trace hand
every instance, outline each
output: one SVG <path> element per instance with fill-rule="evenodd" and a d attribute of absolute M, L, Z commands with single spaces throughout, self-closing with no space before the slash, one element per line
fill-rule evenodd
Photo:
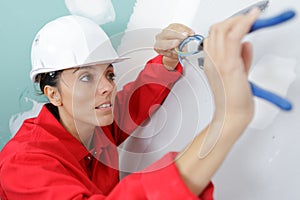
<path fill-rule="evenodd" d="M 163 55 L 163 63 L 165 67 L 169 70 L 174 70 L 178 63 L 178 56 L 174 49 L 179 45 L 181 41 L 190 35 L 191 35 L 195 34 L 193 30 L 190 28 L 182 24 L 177 23 L 173 23 L 164 29 L 156 37 L 156 41 L 154 46 L 154 50 L 158 53 L 162 55 Z"/>
<path fill-rule="evenodd" d="M 209 35 L 204 41 L 204 50 L 205 54 L 204 63 L 204 70 L 214 95 L 215 105 L 215 111 L 213 119 L 203 131 L 195 137 L 195 138 L 177 157 L 175 163 L 182 178 L 186 185 L 195 195 L 199 195 L 205 188 L 228 154 L 231 149 L 250 121 L 253 115 L 254 109 L 253 97 L 250 88 L 248 80 L 248 74 L 252 58 L 252 51 L 250 43 L 243 43 L 242 39 L 247 34 L 259 13 L 257 9 L 246 15 L 234 17 L 226 20 L 213 26 L 210 31 Z"/>
<path fill-rule="evenodd" d="M 242 39 L 249 31 L 252 25 L 259 15 L 258 9 L 254 9 L 249 14 L 235 17 L 228 19 L 211 27 L 209 35 L 204 41 L 205 60 L 204 61 L 204 69 L 213 92 L 215 101 L 216 111 L 215 115 L 219 114 L 243 122 L 247 125 L 253 117 L 254 109 L 253 97 L 248 80 L 248 74 L 252 60 L 252 47 L 250 43 L 246 42 L 242 43 Z"/>

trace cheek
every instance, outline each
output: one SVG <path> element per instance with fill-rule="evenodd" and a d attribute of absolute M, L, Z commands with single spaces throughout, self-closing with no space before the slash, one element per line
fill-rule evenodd
<path fill-rule="evenodd" d="M 115 83 L 113 83 L 113 88 L 111 92 L 111 97 L 112 101 L 114 101 L 116 97 L 118 92 L 117 87 Z"/>
<path fill-rule="evenodd" d="M 93 110 L 94 106 L 94 100 L 93 95 L 91 95 L 89 90 L 81 91 L 83 90 L 77 90 L 72 93 L 71 102 L 71 109 L 73 114 L 75 118 L 80 118 L 90 116 L 92 116 L 90 112 Z"/>
<path fill-rule="evenodd" d="M 69 88 L 63 92 L 63 104 L 64 102 L 65 106 L 69 106 L 69 105 L 74 109 L 80 110 L 80 108 L 85 108 L 87 104 L 88 105 L 92 105 L 94 101 L 94 92 L 93 88 L 89 87 L 90 88 L 75 87 L 71 87 L 73 88 Z"/>
<path fill-rule="evenodd" d="M 112 100 L 114 103 L 117 93 L 117 88 L 115 86 L 112 93 Z"/>
<path fill-rule="evenodd" d="M 91 88 L 88 88 L 84 90 L 77 90 L 73 92 L 72 102 L 74 106 L 81 106 L 87 104 L 91 104 L 95 101 L 94 97 L 94 95 L 95 97 L 94 92 Z"/>

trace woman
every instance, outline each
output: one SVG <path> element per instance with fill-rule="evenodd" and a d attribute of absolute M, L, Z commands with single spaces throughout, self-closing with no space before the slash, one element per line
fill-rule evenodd
<path fill-rule="evenodd" d="M 191 29 L 179 24 L 172 24 L 161 32 L 156 39 L 155 49 L 161 55 L 149 61 L 136 80 L 125 86 L 122 91 L 115 94 L 113 63 L 120 61 L 109 43 L 99 47 L 107 38 L 96 26 L 82 18 L 73 16 L 59 19 L 40 31 L 33 44 L 33 69 L 31 73 L 32 80 L 38 82 L 42 91 L 48 98 L 50 103 L 45 105 L 36 118 L 26 120 L 16 135 L 3 149 L 0 156 L 0 194 L 2 199 L 154 199 L 212 199 L 213 186 L 210 182 L 211 178 L 221 164 L 230 149 L 251 120 L 253 113 L 253 101 L 247 77 L 252 58 L 250 44 L 240 42 L 258 16 L 259 11 L 255 10 L 246 15 L 235 17 L 213 26 L 204 44 L 206 54 L 204 68 L 214 94 L 216 108 L 214 117 L 209 126 L 202 131 L 186 149 L 179 154 L 170 153 L 144 171 L 130 175 L 119 182 L 116 146 L 125 140 L 131 132 L 147 118 L 149 109 L 154 105 L 161 104 L 175 82 L 180 76 L 182 69 L 173 50 L 186 36 L 193 33 Z M 44 37 L 49 38 L 47 48 L 41 48 L 45 42 Z M 65 33 L 70 30 L 70 35 L 61 37 L 59 30 Z M 95 43 L 97 48 L 92 48 L 92 40 L 103 39 Z M 87 43 L 84 47 L 80 45 L 82 36 Z M 210 137 L 219 135 L 216 141 L 211 142 Z M 78 47 L 87 51 L 78 53 Z M 73 37 L 79 32 L 81 37 Z M 97 37 L 92 36 L 95 31 Z M 223 100 L 225 94 L 225 105 Z"/>

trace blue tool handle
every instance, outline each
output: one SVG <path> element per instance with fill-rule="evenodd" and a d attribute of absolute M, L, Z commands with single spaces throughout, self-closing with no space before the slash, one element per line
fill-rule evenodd
<path fill-rule="evenodd" d="M 292 105 L 290 102 L 283 98 L 271 92 L 265 90 L 257 86 L 251 82 L 249 82 L 250 84 L 253 95 L 266 100 L 272 103 L 277 106 L 281 109 L 287 111 L 291 110 L 292 109 Z"/>
<path fill-rule="evenodd" d="M 283 22 L 287 21 L 291 19 L 296 15 L 295 11 L 291 10 L 289 10 L 280 14 L 269 18 L 263 19 L 259 19 L 255 21 L 251 28 L 249 32 L 250 33 L 259 29 L 268 27 L 283 23 Z"/>
<path fill-rule="evenodd" d="M 288 111 L 292 109 L 292 104 L 287 100 L 269 91 L 263 89 L 257 86 L 250 82 L 250 84 L 253 95 L 266 100 L 282 109 L 283 110 Z M 296 15 L 295 11 L 291 10 L 288 10 L 276 16 L 270 17 L 272 18 L 263 19 L 259 19 L 255 21 L 250 30 L 249 33 L 260 29 L 265 28 L 279 24 L 280 24 L 287 21 L 291 19 Z"/>

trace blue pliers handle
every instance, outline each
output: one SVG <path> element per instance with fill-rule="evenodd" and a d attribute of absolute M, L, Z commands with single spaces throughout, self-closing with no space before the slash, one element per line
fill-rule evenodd
<path fill-rule="evenodd" d="M 249 81 L 253 95 L 266 100 L 272 103 L 277 106 L 281 109 L 287 111 L 292 109 L 292 104 L 287 100 L 269 91 L 263 89 L 257 86 L 251 82 Z M 293 10 L 288 10 L 276 16 L 270 17 L 272 18 L 260 19 L 256 20 L 254 24 L 252 26 L 249 32 L 250 33 L 260 29 L 276 25 L 292 19 L 296 14 Z"/>
<path fill-rule="evenodd" d="M 250 85 L 253 95 L 266 100 L 279 107 L 280 109 L 285 110 L 287 111 L 292 109 L 292 104 L 287 100 L 269 91 L 263 89 L 257 86 L 253 83 L 249 81 Z"/>
<path fill-rule="evenodd" d="M 283 12 L 278 15 L 269 18 L 263 19 L 259 19 L 255 21 L 250 30 L 249 33 L 253 32 L 262 28 L 265 28 L 279 24 L 280 24 L 287 21 L 291 19 L 296 15 L 295 11 L 291 10 L 288 10 Z"/>

